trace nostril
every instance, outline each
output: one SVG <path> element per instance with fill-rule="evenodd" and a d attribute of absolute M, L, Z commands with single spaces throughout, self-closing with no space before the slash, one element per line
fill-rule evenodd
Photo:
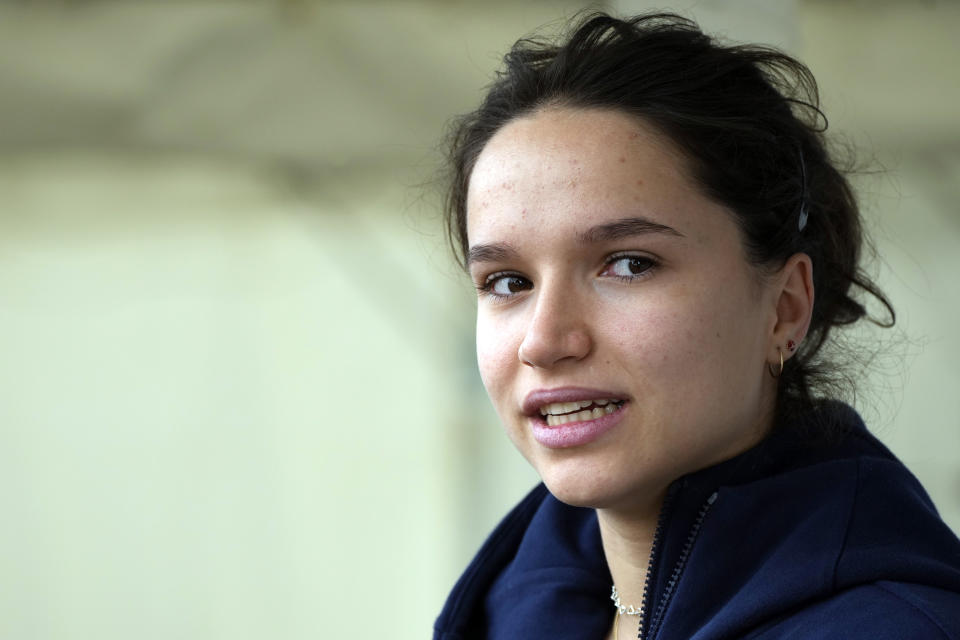
<path fill-rule="evenodd" d="M 521 344 L 518 350 L 518 357 L 521 363 L 527 366 L 533 367 L 535 366 L 531 360 L 531 359 L 526 356 L 524 352 L 524 344 Z"/>
<path fill-rule="evenodd" d="M 520 345 L 517 353 L 519 361 L 523 364 L 535 368 L 548 368 L 563 362 L 571 360 L 580 361 L 589 355 L 593 349 L 592 340 L 586 332 L 579 330 L 570 330 L 546 339 L 542 335 L 535 338 L 528 336 Z"/>

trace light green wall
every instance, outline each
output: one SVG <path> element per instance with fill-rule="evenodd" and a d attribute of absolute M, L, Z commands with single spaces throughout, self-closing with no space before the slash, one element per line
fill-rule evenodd
<path fill-rule="evenodd" d="M 6 400 L 0 405 L 0 497 L 5 523 L 0 532 L 0 636 L 7 638 L 186 638 L 343 637 L 377 605 L 399 629 L 423 629 L 431 623 L 429 606 L 443 598 L 458 527 L 449 515 L 459 491 L 449 454 L 455 400 L 436 386 L 450 368 L 449 335 L 439 326 L 427 340 L 404 335 L 415 323 L 442 320 L 434 300 L 406 305 L 420 317 L 396 318 L 397 299 L 436 280 L 425 264 L 417 264 L 418 283 L 395 270 L 358 234 L 355 220 L 383 203 L 358 196 L 351 212 L 328 212 L 276 189 L 255 170 L 187 159 L 78 154 L 65 158 L 42 157 L 1 163 L 5 198 L 0 256 L 1 380 Z M 398 219 L 378 221 L 398 252 L 418 256 L 417 238 Z M 366 288 L 371 274 L 380 280 L 377 293 Z"/>

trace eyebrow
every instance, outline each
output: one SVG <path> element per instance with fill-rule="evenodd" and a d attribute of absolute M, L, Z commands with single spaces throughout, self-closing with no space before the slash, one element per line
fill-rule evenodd
<path fill-rule="evenodd" d="M 665 234 L 680 237 L 685 237 L 682 233 L 671 227 L 643 217 L 628 217 L 592 227 L 579 235 L 578 241 L 583 244 L 589 244 L 620 239 L 640 235 L 655 233 Z"/>
<path fill-rule="evenodd" d="M 471 246 L 468 251 L 466 259 L 466 265 L 468 269 L 474 263 L 509 261 L 516 258 L 519 254 L 512 246 L 506 243 L 492 243 L 490 244 L 482 244 Z"/>
<path fill-rule="evenodd" d="M 643 217 L 627 217 L 592 227 L 577 235 L 577 243 L 582 244 L 592 244 L 626 238 L 641 235 L 657 233 L 681 237 L 686 237 L 682 233 L 671 227 Z M 474 263 L 510 261 L 518 257 L 519 253 L 514 247 L 507 243 L 491 243 L 471 246 L 468 250 L 466 262 L 467 269 Z"/>

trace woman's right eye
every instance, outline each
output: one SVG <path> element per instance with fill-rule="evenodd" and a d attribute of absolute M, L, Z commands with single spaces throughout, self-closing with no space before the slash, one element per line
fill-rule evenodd
<path fill-rule="evenodd" d="M 525 290 L 532 289 L 533 286 L 531 282 L 525 278 L 516 274 L 506 273 L 497 273 L 487 277 L 484 283 L 480 289 L 484 293 L 500 298 L 510 297 Z"/>

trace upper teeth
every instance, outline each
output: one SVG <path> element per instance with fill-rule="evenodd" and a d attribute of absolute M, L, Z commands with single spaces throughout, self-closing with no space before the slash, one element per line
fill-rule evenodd
<path fill-rule="evenodd" d="M 552 403 L 541 407 L 540 410 L 541 415 L 559 415 L 566 414 L 586 408 L 593 404 L 600 406 L 604 406 L 617 401 L 608 399 L 597 399 L 595 400 L 588 400 L 573 402 Z"/>

